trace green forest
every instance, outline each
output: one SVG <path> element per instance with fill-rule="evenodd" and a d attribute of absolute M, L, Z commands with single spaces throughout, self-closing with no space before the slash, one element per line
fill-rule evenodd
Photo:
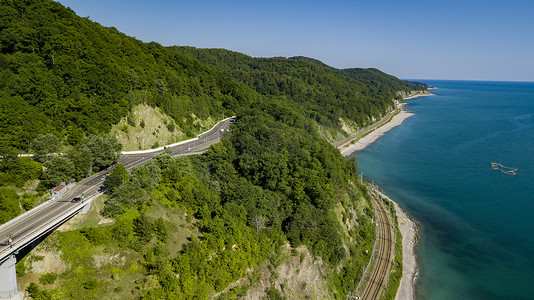
<path fill-rule="evenodd" d="M 106 198 L 100 214 L 115 221 L 109 226 L 85 226 L 85 222 L 77 230 L 54 233 L 49 243 L 61 251 L 61 258 L 70 266 L 58 278 L 54 289 L 50 284 L 32 282 L 27 291 L 34 299 L 90 299 L 139 297 L 145 299 L 207 299 L 218 293 L 220 300 L 244 296 L 262 276 L 261 268 L 272 270 L 268 276 L 276 282 L 276 269 L 290 256 L 306 257 L 306 251 L 292 250 L 289 254 L 284 251 L 287 244 L 294 249 L 304 245 L 313 256 L 324 262 L 323 272 L 329 292 L 342 299 L 361 275 L 362 266 L 369 260 L 374 241 L 373 212 L 365 187 L 359 184 L 356 160 L 346 160 L 338 151 L 318 136 L 308 121 L 296 127 L 256 109 L 238 120 L 228 138 L 214 145 L 204 155 L 173 158 L 168 152 L 158 155 L 150 162 L 129 172 L 120 163 L 105 180 Z M 117 254 L 126 259 L 127 263 L 105 265 L 95 269 L 95 257 Z M 275 299 L 283 295 L 274 286 L 267 289 L 267 299 Z M 187 242 L 181 246 L 175 244 L 179 238 L 176 234 L 187 233 Z M 246 283 L 227 290 L 230 284 L 243 278 Z M 356 219 L 359 226 L 350 226 Z M 18 272 L 24 276 L 22 266 Z"/>
<path fill-rule="evenodd" d="M 299 272 L 316 272 L 322 279 L 322 290 L 333 298 L 344 299 L 347 293 L 355 288 L 370 257 L 374 241 L 373 209 L 365 186 L 360 183 L 356 159 L 346 160 L 321 131 L 322 127 L 345 136 L 343 122 L 349 121 L 361 128 L 368 125 L 394 108 L 394 100 L 403 101 L 400 95 L 427 89 L 423 83 L 403 81 L 375 69 L 335 69 L 309 57 L 257 58 L 222 49 L 201 49 L 180 46 L 164 47 L 155 42 L 146 43 L 77 15 L 70 9 L 50 0 L 0 1 L 0 221 L 4 222 L 46 199 L 47 189 L 63 182 L 82 179 L 108 167 L 120 156 L 121 146 L 109 133 L 111 128 L 140 104 L 159 108 L 174 121 L 176 128 L 191 137 L 204 130 L 196 120 L 236 115 L 236 122 L 220 143 L 213 144 L 202 156 L 173 157 L 168 153 L 160 154 L 148 163 L 129 171 L 119 163 L 104 182 L 105 193 L 96 200 L 88 216 L 47 237 L 38 253 L 58 255 L 64 267 L 41 274 L 32 268 L 46 257 L 33 252 L 17 258 L 17 273 L 24 291 L 34 299 L 179 299 L 238 298 L 251 293 L 265 299 L 284 299 L 290 294 L 311 297 L 313 285 L 303 281 L 292 287 L 281 270 L 291 264 L 296 264 Z M 18 155 L 27 152 L 33 154 L 32 158 Z"/>
<path fill-rule="evenodd" d="M 102 26 L 85 18 L 79 17 L 71 10 L 54 1 L 11 1 L 1 0 L 0 11 L 0 146 L 26 150 L 28 142 L 32 141 L 38 134 L 53 133 L 72 144 L 80 140 L 80 135 L 105 133 L 137 104 L 142 103 L 162 107 L 168 115 L 175 119 L 177 125 L 191 136 L 199 131 L 192 122 L 191 113 L 203 119 L 227 111 L 228 116 L 236 107 L 248 105 L 254 101 L 255 95 L 250 89 L 207 67 L 196 60 L 174 51 L 170 51 L 157 43 L 143 43 L 121 33 L 114 28 Z"/>
<path fill-rule="evenodd" d="M 339 126 L 339 118 L 348 118 L 362 125 L 390 108 L 397 92 L 423 89 L 427 86 L 402 81 L 374 69 L 354 69 L 340 70 L 329 67 L 315 60 L 303 57 L 262 59 L 220 49 L 197 49 L 189 47 L 164 47 L 155 42 L 144 43 L 123 34 L 113 27 L 105 27 L 86 18 L 79 17 L 71 10 L 53 1 L 13 1 L 3 0 L 0 9 L 0 147 L 14 147 L 20 150 L 27 150 L 27 144 L 39 134 L 53 133 L 75 145 L 83 134 L 104 134 L 137 104 L 142 103 L 160 107 L 173 118 L 180 129 L 192 136 L 201 129 L 195 127 L 192 115 L 204 119 L 210 116 L 233 115 L 238 108 L 254 106 L 259 102 L 282 101 L 301 113 L 323 125 L 333 127 Z"/>
<path fill-rule="evenodd" d="M 378 117 L 393 109 L 393 99 L 402 100 L 398 93 L 427 89 L 426 85 L 421 83 L 403 81 L 375 69 L 337 69 L 330 67 L 319 61 L 304 57 L 280 58 L 255 58 L 242 54 L 222 49 L 199 49 L 191 47 L 170 47 L 178 52 L 185 53 L 222 72 L 226 75 L 252 88 L 269 99 L 279 99 L 306 117 L 315 121 L 320 125 L 340 130 L 340 118 L 353 121 L 361 127 L 368 125 L 372 122 L 372 117 Z"/>

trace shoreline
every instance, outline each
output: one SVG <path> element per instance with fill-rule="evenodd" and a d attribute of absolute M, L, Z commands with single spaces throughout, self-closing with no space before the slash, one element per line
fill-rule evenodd
<path fill-rule="evenodd" d="M 409 299 L 415 299 L 415 288 L 419 267 L 417 261 L 417 257 L 415 253 L 415 249 L 418 240 L 417 223 L 405 212 L 402 209 L 397 203 L 388 197 L 389 200 L 394 204 L 397 215 L 399 229 L 402 235 L 403 259 L 403 267 L 401 281 L 395 298 L 396 300 Z"/>
<path fill-rule="evenodd" d="M 347 145 L 340 149 L 342 155 L 346 157 L 351 155 L 366 148 L 373 143 L 377 141 L 380 137 L 393 128 L 402 124 L 404 120 L 414 115 L 415 114 L 402 110 L 400 110 L 397 114 L 392 117 L 390 121 L 377 128 L 358 140 L 352 144 Z"/>
<path fill-rule="evenodd" d="M 387 195 L 380 191 L 375 189 L 375 192 L 379 192 L 380 196 L 389 201 L 393 204 L 397 215 L 398 224 L 402 237 L 402 264 L 403 266 L 400 284 L 395 297 L 395 300 L 415 299 L 415 286 L 418 274 L 418 266 L 415 251 L 415 246 L 417 245 L 418 235 L 417 222 L 412 219 L 399 205 L 398 203 L 393 200 Z"/>
<path fill-rule="evenodd" d="M 403 97 L 403 100 L 407 100 L 416 98 L 430 96 L 435 95 L 429 92 L 426 93 L 422 94 L 417 94 L 405 97 Z M 428 88 L 431 89 L 438 89 L 436 88 Z"/>
<path fill-rule="evenodd" d="M 416 258 L 415 249 L 417 238 L 415 223 L 407 213 L 403 211 L 399 204 L 383 193 L 379 192 L 382 197 L 391 201 L 394 205 L 397 216 L 399 229 L 402 236 L 402 274 L 399 287 L 397 291 L 395 299 L 398 300 L 415 299 L 415 283 L 418 271 L 418 266 Z M 380 138 L 384 133 L 401 124 L 406 119 L 415 114 L 401 110 L 398 114 L 394 115 L 390 121 L 376 129 L 353 144 L 340 150 L 343 156 L 347 157 L 365 148 Z"/>
<path fill-rule="evenodd" d="M 381 192 L 379 192 L 382 197 L 391 201 L 394 205 L 398 220 L 399 229 L 402 235 L 402 264 L 403 266 L 400 284 L 395 297 L 396 300 L 415 299 L 415 288 L 418 272 L 418 266 L 415 252 L 415 248 L 418 239 L 417 228 L 417 223 L 401 208 L 399 204 L 389 197 Z M 400 111 L 396 114 L 386 123 L 370 132 L 352 144 L 339 147 L 338 148 L 343 156 L 347 157 L 355 153 L 364 149 L 376 141 L 389 130 L 402 124 L 404 120 L 416 114 L 409 112 L 402 110 L 406 104 L 401 104 Z M 416 94 L 402 98 L 405 100 L 434 95 L 429 92 L 421 94 Z"/>
<path fill-rule="evenodd" d="M 351 143 L 347 145 L 345 141 L 341 146 L 337 146 L 343 156 L 347 157 L 355 153 L 364 149 L 379 139 L 385 133 L 393 128 L 398 126 L 402 124 L 404 120 L 414 115 L 414 113 L 408 112 L 403 109 L 408 103 L 401 103 L 398 107 L 399 112 L 392 116 L 390 120 L 369 132 L 359 139 L 358 140 L 354 139 Z M 435 95 L 427 91 L 423 93 L 418 93 L 404 97 L 403 96 L 403 100 L 406 100 Z M 369 126 L 372 127 L 373 125 Z"/>

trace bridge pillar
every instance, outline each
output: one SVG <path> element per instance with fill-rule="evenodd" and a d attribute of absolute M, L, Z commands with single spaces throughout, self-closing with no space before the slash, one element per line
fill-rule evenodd
<path fill-rule="evenodd" d="M 18 290 L 15 265 L 16 263 L 16 259 L 15 255 L 11 255 L 7 260 L 0 264 L 0 299 L 23 299 L 24 293 L 19 291 Z"/>
<path fill-rule="evenodd" d="M 91 198 L 86 205 L 80 210 L 79 214 L 87 214 L 89 211 L 91 207 L 93 201 L 92 200 Z"/>

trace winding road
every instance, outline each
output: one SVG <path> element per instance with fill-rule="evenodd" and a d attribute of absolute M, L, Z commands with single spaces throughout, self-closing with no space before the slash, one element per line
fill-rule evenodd
<path fill-rule="evenodd" d="M 92 176 L 81 181 L 61 198 L 54 200 L 50 200 L 8 222 L 5 223 L 0 226 L 0 261 L 33 241 L 36 235 L 41 235 L 54 229 L 72 216 L 78 213 L 81 208 L 87 204 L 82 201 L 76 202 L 70 202 L 75 198 L 79 197 L 87 199 L 100 191 L 102 187 L 104 176 L 112 171 L 114 165 Z M 156 149 L 137 151 L 123 152 L 118 162 L 123 163 L 128 170 L 141 165 L 152 159 L 156 155 L 170 149 L 173 156 L 197 154 L 203 153 L 212 143 L 219 141 L 224 132 L 228 131 L 231 124 L 235 121 L 235 116 L 221 121 L 209 131 L 201 134 L 195 138 Z M 11 246 L 8 241 L 11 237 Z"/>

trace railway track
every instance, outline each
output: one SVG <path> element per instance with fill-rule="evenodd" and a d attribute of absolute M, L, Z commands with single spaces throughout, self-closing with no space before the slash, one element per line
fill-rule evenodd
<path fill-rule="evenodd" d="M 376 260 L 367 283 L 364 288 L 362 295 L 360 299 L 378 300 L 385 287 L 388 277 L 389 270 L 392 263 L 394 247 L 394 234 L 392 231 L 392 222 L 389 213 L 384 207 L 381 200 L 376 197 L 374 193 L 370 193 L 371 198 L 376 208 L 378 225 L 379 227 L 379 246 Z"/>

